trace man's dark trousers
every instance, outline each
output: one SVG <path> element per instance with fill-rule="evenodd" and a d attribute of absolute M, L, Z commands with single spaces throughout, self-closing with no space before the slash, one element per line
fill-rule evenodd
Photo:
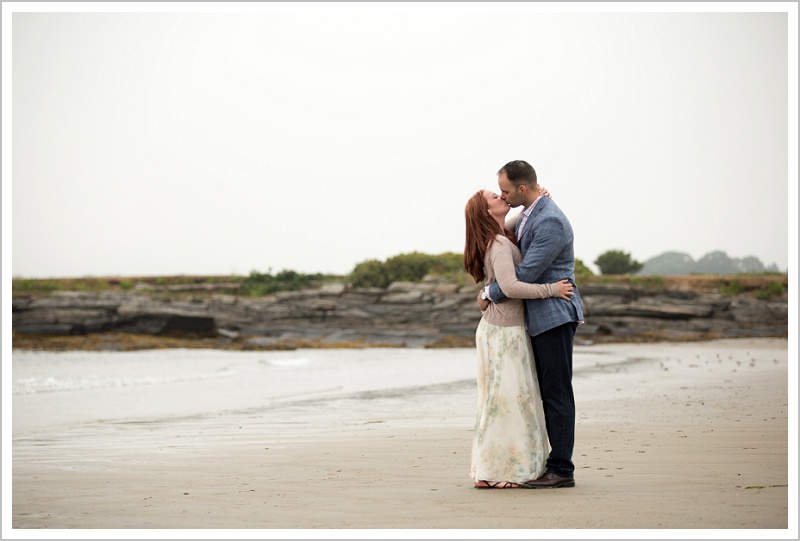
<path fill-rule="evenodd" d="M 577 327 L 576 323 L 570 322 L 554 328 L 532 337 L 532 343 L 538 380 L 543 403 L 547 431 L 551 448 L 546 466 L 548 471 L 560 476 L 570 478 L 574 477 L 574 465 L 572 461 L 576 413 L 572 383 L 572 362 L 574 335 Z"/>

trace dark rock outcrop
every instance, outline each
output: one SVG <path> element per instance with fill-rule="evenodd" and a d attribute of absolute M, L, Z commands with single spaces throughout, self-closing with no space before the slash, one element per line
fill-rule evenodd
<path fill-rule="evenodd" d="M 427 281 L 420 283 L 396 282 L 385 288 L 354 289 L 343 284 L 330 284 L 319 288 L 254 298 L 213 293 L 179 298 L 152 291 L 60 292 L 38 299 L 19 297 L 13 299 L 13 332 L 21 334 L 64 335 L 114 331 L 140 334 L 207 337 L 220 335 L 248 340 L 253 347 L 265 347 L 283 340 L 317 340 L 330 343 L 424 347 L 445 344 L 468 345 L 481 317 L 476 305 L 477 287 L 462 287 L 446 282 Z M 584 303 L 586 324 L 579 327 L 576 337 L 577 343 L 656 340 L 692 340 L 717 338 L 788 335 L 788 302 L 785 296 L 768 300 L 742 295 L 735 296 L 671 289 L 654 292 L 626 284 L 590 285 L 580 288 Z"/>

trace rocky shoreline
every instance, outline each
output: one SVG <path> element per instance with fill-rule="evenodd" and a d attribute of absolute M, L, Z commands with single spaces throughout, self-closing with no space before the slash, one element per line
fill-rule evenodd
<path fill-rule="evenodd" d="M 420 283 L 396 282 L 385 288 L 356 288 L 337 283 L 300 291 L 282 292 L 262 297 L 241 297 L 209 288 L 177 292 L 144 288 L 127 291 L 57 291 L 45 296 L 16 295 L 12 303 L 13 348 L 27 349 L 136 349 L 162 347 L 209 347 L 223 349 L 282 349 L 308 347 L 472 347 L 480 314 L 476 306 L 477 286 L 460 286 L 433 278 Z M 576 344 L 619 342 L 680 341 L 746 337 L 788 337 L 788 299 L 786 294 L 763 299 L 746 292 L 733 295 L 720 294 L 719 287 L 689 288 L 682 282 L 660 286 L 621 282 L 583 284 L 580 288 L 584 303 L 586 324 L 578 328 Z"/>

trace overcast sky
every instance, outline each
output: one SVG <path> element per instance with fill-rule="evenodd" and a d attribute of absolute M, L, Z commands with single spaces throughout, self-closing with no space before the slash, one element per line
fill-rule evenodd
<path fill-rule="evenodd" d="M 433 254 L 463 251 L 465 202 L 477 189 L 497 189 L 497 169 L 512 159 L 528 160 L 574 226 L 576 257 L 591 265 L 606 250 L 623 250 L 640 262 L 668 251 L 682 251 L 697 259 L 716 249 L 738 258 L 754 256 L 783 270 L 796 262 L 797 155 L 796 82 L 796 4 L 750 4 L 747 13 L 729 12 L 730 4 L 716 3 L 688 7 L 706 12 L 649 12 L 647 4 L 623 4 L 624 13 L 594 3 L 590 14 L 571 4 L 334 5 L 222 4 L 128 5 L 133 10 L 169 9 L 183 13 L 121 12 L 119 3 L 91 3 L 89 14 L 70 4 L 49 4 L 60 12 L 30 12 L 32 3 L 17 4 L 16 11 L 3 2 L 3 250 L 14 277 L 56 277 L 197 274 L 218 275 L 288 270 L 345 274 L 361 261 L 417 251 Z M 12 97 L 13 126 L 5 114 Z"/>

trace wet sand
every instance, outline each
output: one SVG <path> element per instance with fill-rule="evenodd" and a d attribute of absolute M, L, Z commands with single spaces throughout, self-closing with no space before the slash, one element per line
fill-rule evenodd
<path fill-rule="evenodd" d="M 143 528 L 147 537 L 397 538 L 632 537 L 700 537 L 797 538 L 796 429 L 789 430 L 790 410 L 796 412 L 796 358 L 789 367 L 787 339 L 741 339 L 710 342 L 600 345 L 591 351 L 624 355 L 626 360 L 574 378 L 578 413 L 575 450 L 576 488 L 549 490 L 477 490 L 468 477 L 475 391 L 461 387 L 407 399 L 392 415 L 371 416 L 368 397 L 358 404 L 347 423 L 337 423 L 335 413 L 287 420 L 286 430 L 272 431 L 257 418 L 236 421 L 221 419 L 189 424 L 179 437 L 113 444 L 114 433 L 88 433 L 70 448 L 48 451 L 48 443 L 28 444 L 13 457 L 12 514 L 10 535 L 37 536 L 27 529 L 64 529 L 63 537 L 81 537 L 80 528 L 111 539 Z"/>

